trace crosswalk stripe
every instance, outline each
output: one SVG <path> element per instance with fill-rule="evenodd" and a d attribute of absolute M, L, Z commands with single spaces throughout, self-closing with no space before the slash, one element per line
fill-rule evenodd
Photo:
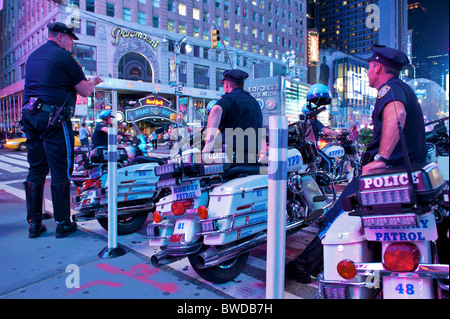
<path fill-rule="evenodd" d="M 15 173 L 24 172 L 28 171 L 28 169 L 23 167 L 19 167 L 7 164 L 6 163 L 0 162 L 0 169 L 4 170 L 10 173 Z"/>
<path fill-rule="evenodd" d="M 5 156 L 0 159 L 0 162 L 3 162 L 17 165 L 26 167 L 27 169 L 29 166 L 29 165 L 26 159 L 24 160 L 15 159 L 9 156 Z"/>
<path fill-rule="evenodd" d="M 10 154 L 10 153 L 8 154 L 4 154 L 4 156 L 11 157 L 22 160 L 26 161 L 27 159 L 27 153 Z"/>

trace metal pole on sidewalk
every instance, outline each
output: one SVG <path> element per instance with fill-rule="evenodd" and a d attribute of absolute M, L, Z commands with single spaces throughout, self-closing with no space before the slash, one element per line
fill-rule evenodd
<path fill-rule="evenodd" d="M 268 195 L 267 250 L 266 281 L 266 299 L 280 299 L 284 298 L 284 284 L 285 250 L 286 235 L 285 231 L 286 227 L 287 166 L 286 162 L 287 152 L 288 122 L 286 116 L 271 116 L 269 119 L 269 160 Z"/>
<path fill-rule="evenodd" d="M 101 258 L 111 258 L 121 256 L 126 253 L 124 249 L 118 245 L 117 240 L 117 162 L 117 121 L 116 117 L 117 111 L 117 90 L 112 90 L 112 113 L 114 116 L 111 127 L 108 128 L 108 246 L 101 251 L 98 256 Z"/>

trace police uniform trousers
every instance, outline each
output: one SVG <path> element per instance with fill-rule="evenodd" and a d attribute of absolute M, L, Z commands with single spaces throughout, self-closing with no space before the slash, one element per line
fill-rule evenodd
<path fill-rule="evenodd" d="M 70 223 L 70 179 L 73 169 L 73 164 L 74 156 L 73 152 L 74 144 L 74 136 L 70 119 L 59 123 L 53 126 L 48 126 L 50 113 L 42 110 L 32 113 L 28 110 L 23 110 L 22 117 L 23 130 L 27 138 L 29 172 L 24 184 L 26 193 L 27 211 L 27 219 L 30 224 L 40 223 L 42 219 L 42 206 L 44 185 L 47 174 L 51 172 L 51 191 L 54 217 L 57 224 L 65 224 Z"/>
<path fill-rule="evenodd" d="M 345 188 L 330 210 L 325 214 L 319 229 L 318 235 L 313 238 L 313 239 L 301 254 L 293 261 L 297 267 L 303 269 L 316 276 L 323 270 L 323 246 L 321 242 L 329 228 L 337 217 L 344 212 L 341 200 L 357 192 L 359 178 L 353 178 L 352 180 Z"/>

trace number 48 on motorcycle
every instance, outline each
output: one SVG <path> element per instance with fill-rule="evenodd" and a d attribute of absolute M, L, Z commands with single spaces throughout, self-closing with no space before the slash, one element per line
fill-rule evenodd
<path fill-rule="evenodd" d="M 414 285 L 410 284 L 406 284 L 405 286 L 406 290 L 406 294 L 411 295 L 415 293 L 414 290 Z M 403 285 L 401 282 L 400 285 L 399 283 L 395 289 L 400 294 L 404 294 L 405 292 L 405 288 L 404 290 Z"/>

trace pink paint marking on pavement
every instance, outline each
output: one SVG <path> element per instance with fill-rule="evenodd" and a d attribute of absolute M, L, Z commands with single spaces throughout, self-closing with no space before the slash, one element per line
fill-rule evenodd
<path fill-rule="evenodd" d="M 179 287 L 172 283 L 162 283 L 146 278 L 152 276 L 161 270 L 156 268 L 152 268 L 146 264 L 139 264 L 134 266 L 129 272 L 121 270 L 113 266 L 106 264 L 98 264 L 97 267 L 111 274 L 121 274 L 126 276 L 140 281 L 146 284 L 151 285 L 157 288 L 162 291 L 166 292 L 171 293 L 178 291 Z"/>

